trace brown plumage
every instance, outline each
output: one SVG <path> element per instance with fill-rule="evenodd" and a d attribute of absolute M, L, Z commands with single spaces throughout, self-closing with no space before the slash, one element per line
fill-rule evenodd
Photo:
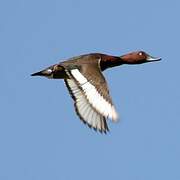
<path fill-rule="evenodd" d="M 121 56 L 120 57 L 97 53 L 88 54 L 75 57 L 71 58 L 66 61 L 58 63 L 43 70 L 39 72 L 32 74 L 32 76 L 44 76 L 48 78 L 55 79 L 64 79 L 65 83 L 74 102 L 75 109 L 77 114 L 84 123 L 88 125 L 88 126 L 105 133 L 108 131 L 107 119 L 111 119 L 115 122 L 118 118 L 116 111 L 109 93 L 108 86 L 104 77 L 102 73 L 105 69 L 124 64 L 138 64 L 150 62 L 159 61 L 161 58 L 154 58 L 146 53 L 142 51 L 138 51 Z"/>

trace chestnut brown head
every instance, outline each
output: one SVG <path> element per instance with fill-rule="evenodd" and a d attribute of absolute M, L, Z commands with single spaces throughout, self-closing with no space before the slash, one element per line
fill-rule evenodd
<path fill-rule="evenodd" d="M 123 61 L 124 64 L 138 64 L 150 62 L 159 61 L 161 60 L 161 58 L 157 58 L 150 56 L 150 55 L 143 51 L 139 51 L 135 52 L 129 53 L 120 57 Z"/>

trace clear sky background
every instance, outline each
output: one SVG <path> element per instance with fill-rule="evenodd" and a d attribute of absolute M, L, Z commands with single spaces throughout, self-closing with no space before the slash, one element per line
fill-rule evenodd
<path fill-rule="evenodd" d="M 46 1 L 40 0 L 24 1 L 20 0 L 0 0 L 0 60 L 1 74 L 0 79 L 1 83 L 0 96 L 0 180 L 7 180 L 62 180 L 100 179 L 107 180 L 111 179 L 134 180 L 171 180 L 180 180 L 180 59 L 179 55 L 180 49 L 180 2 L 176 0 L 148 0 L 138 0 L 134 1 L 126 0 L 53 0 Z M 144 50 L 154 56 L 159 56 L 163 58 L 161 62 L 130 66 L 126 65 L 105 71 L 105 73 L 114 103 L 122 120 L 116 124 L 109 122 L 110 131 L 109 135 L 102 135 L 90 129 L 80 122 L 74 111 L 72 100 L 69 95 L 63 81 L 59 80 L 50 80 L 38 77 L 31 77 L 30 74 L 70 57 L 91 52 L 100 52 L 115 55 L 121 55 L 134 50 Z"/>

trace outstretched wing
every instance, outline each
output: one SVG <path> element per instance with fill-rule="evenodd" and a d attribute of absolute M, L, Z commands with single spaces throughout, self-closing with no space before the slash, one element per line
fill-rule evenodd
<path fill-rule="evenodd" d="M 77 114 L 83 122 L 89 126 L 89 127 L 93 127 L 96 130 L 100 130 L 98 131 L 103 132 L 105 133 L 109 130 L 107 125 L 105 117 L 104 117 L 101 115 L 90 105 L 83 92 L 78 86 L 76 82 L 72 79 L 66 79 L 65 82 L 66 85 L 72 98 L 73 98 L 74 102 L 75 109 Z"/>
<path fill-rule="evenodd" d="M 68 88 L 72 96 L 75 101 L 75 105 L 76 111 L 80 118 L 88 124 L 96 129 L 98 129 L 104 131 L 104 128 L 100 125 L 104 124 L 102 125 L 107 128 L 106 119 L 108 118 L 114 120 L 112 121 L 116 121 L 118 117 L 110 96 L 106 81 L 99 68 L 97 64 L 84 64 L 79 68 L 77 67 L 68 69 L 68 68 L 65 70 L 68 75 L 70 79 L 66 79 L 65 81 Z"/>

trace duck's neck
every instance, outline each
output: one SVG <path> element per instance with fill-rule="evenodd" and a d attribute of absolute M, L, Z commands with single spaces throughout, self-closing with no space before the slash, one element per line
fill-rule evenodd
<path fill-rule="evenodd" d="M 104 55 L 105 54 L 101 55 L 101 59 L 100 66 L 102 71 L 106 70 L 105 69 L 117 66 L 124 64 L 123 61 L 124 60 L 120 57 L 114 56 Z"/>

